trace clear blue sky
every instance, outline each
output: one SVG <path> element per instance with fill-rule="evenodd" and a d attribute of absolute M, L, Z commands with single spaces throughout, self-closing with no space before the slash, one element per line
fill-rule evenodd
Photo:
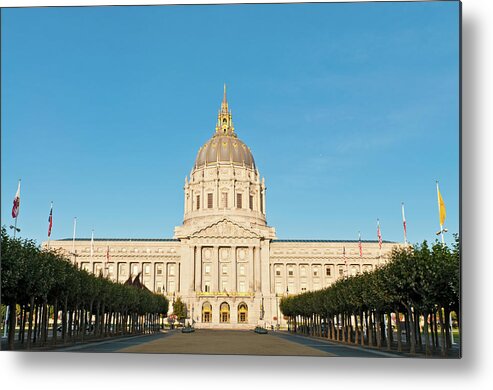
<path fill-rule="evenodd" d="M 213 133 L 224 81 L 228 84 L 229 102 L 239 137 L 250 146 L 259 169 L 267 184 L 267 220 L 281 239 L 356 239 L 359 230 L 363 239 L 376 239 L 376 221 L 379 217 L 384 240 L 402 241 L 401 201 L 405 202 L 409 241 L 434 240 L 439 229 L 435 180 L 440 180 L 440 187 L 447 209 L 446 226 L 452 234 L 459 230 L 459 6 L 457 2 L 427 2 L 419 3 L 385 3 L 67 8 L 2 9 L 2 98 L 1 217 L 3 226 L 12 224 L 10 213 L 18 179 L 22 178 L 21 206 L 18 224 L 24 237 L 46 240 L 50 201 L 54 202 L 52 239 L 72 237 L 73 217 L 78 216 L 77 237 L 90 237 L 93 228 L 96 238 L 170 238 L 183 217 L 183 181 L 191 169 L 198 149 Z"/>

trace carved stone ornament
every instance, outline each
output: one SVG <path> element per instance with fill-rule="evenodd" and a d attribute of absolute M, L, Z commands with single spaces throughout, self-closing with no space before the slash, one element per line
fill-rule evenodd
<path fill-rule="evenodd" d="M 257 238 L 260 236 L 254 232 L 231 221 L 225 219 L 215 223 L 196 232 L 190 235 L 193 237 L 221 238 Z"/>

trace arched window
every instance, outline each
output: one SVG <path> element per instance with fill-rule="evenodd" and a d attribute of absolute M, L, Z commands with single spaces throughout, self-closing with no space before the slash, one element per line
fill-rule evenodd
<path fill-rule="evenodd" d="M 238 305 L 238 323 L 247 323 L 248 321 L 248 308 L 246 304 L 246 303 L 243 302 Z"/>
<path fill-rule="evenodd" d="M 228 303 L 224 302 L 220 305 L 220 322 L 223 323 L 229 323 L 230 321 L 230 308 Z"/>
<path fill-rule="evenodd" d="M 205 302 L 202 307 L 202 322 L 205 323 L 210 323 L 212 319 L 212 307 L 210 303 L 209 302 Z"/>

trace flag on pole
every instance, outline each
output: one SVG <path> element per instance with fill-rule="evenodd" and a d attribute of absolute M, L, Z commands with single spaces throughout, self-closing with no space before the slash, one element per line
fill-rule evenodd
<path fill-rule="evenodd" d="M 362 248 L 361 235 L 359 231 L 359 243 L 358 241 L 359 251 L 360 257 L 362 257 Z"/>
<path fill-rule="evenodd" d="M 51 233 L 53 221 L 52 211 L 53 207 L 53 202 L 51 202 L 51 207 L 49 216 L 48 221 L 49 222 L 48 229 L 48 237 L 52 236 L 51 235 Z"/>
<path fill-rule="evenodd" d="M 380 227 L 379 219 L 377 219 L 377 233 L 379 245 L 379 249 L 381 250 L 382 246 L 382 237 Z"/>
<path fill-rule="evenodd" d="M 21 181 L 19 180 L 18 184 L 18 188 L 14 199 L 13 202 L 12 214 L 12 218 L 17 218 L 18 214 L 19 214 L 20 204 L 20 185 Z"/>
<path fill-rule="evenodd" d="M 90 256 L 93 257 L 94 249 L 94 230 L 92 230 L 91 239 Z"/>
<path fill-rule="evenodd" d="M 403 224 L 404 234 L 404 243 L 407 244 L 407 229 L 405 215 L 404 208 L 404 204 L 403 202 L 401 203 L 402 213 Z"/>
<path fill-rule="evenodd" d="M 439 189 L 438 180 L 437 182 L 437 191 L 438 203 L 439 213 L 440 225 L 443 226 L 446 216 L 446 210 L 444 202 L 440 192 Z"/>
<path fill-rule="evenodd" d="M 346 264 L 346 255 L 345 246 L 343 246 L 343 257 Z"/>

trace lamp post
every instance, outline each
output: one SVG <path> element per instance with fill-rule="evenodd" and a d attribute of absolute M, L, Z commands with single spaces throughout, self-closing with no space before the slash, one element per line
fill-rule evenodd
<path fill-rule="evenodd" d="M 17 231 L 18 234 L 21 230 L 22 229 L 15 227 L 17 226 L 11 225 L 10 224 L 9 228 L 14 230 L 14 239 Z"/>

